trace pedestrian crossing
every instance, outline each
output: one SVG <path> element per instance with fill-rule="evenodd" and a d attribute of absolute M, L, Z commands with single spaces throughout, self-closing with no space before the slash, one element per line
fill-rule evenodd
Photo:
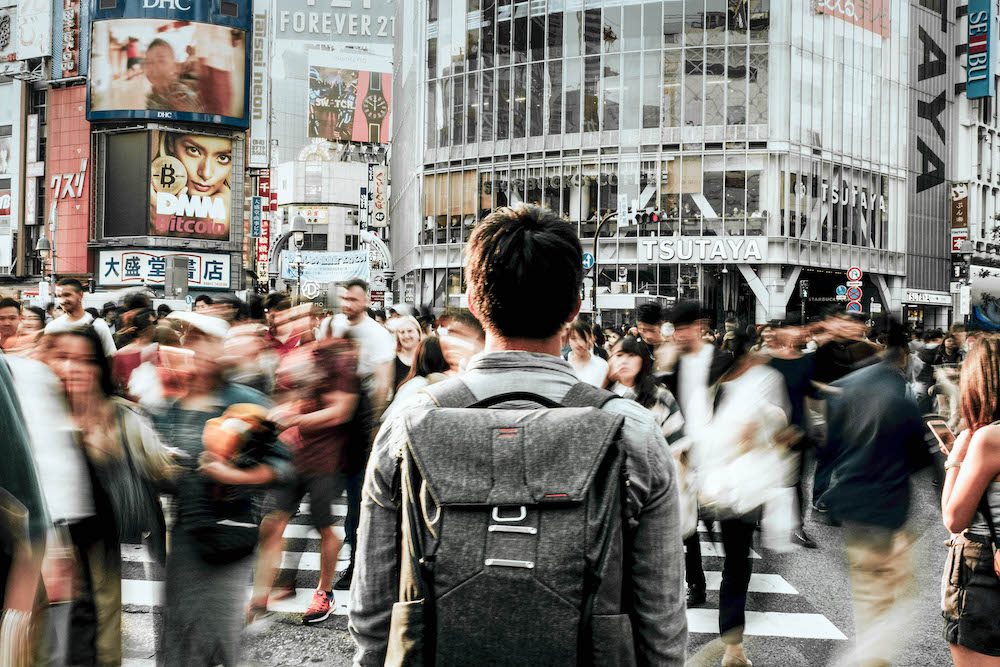
<path fill-rule="evenodd" d="M 755 563 L 749 586 L 745 635 L 750 636 L 833 641 L 839 642 L 847 639 L 843 632 L 822 614 L 818 613 L 799 591 L 779 573 L 765 572 L 767 562 L 757 550 L 751 550 L 751 557 Z M 302 503 L 299 513 L 285 529 L 285 547 L 278 582 L 289 584 L 294 577 L 295 595 L 272 603 L 268 607 L 274 612 L 294 614 L 303 613 L 310 603 L 319 575 L 319 535 L 309 523 L 309 504 Z M 162 573 L 141 545 L 122 545 L 122 600 L 126 610 L 149 610 L 159 608 L 162 603 Z M 704 606 L 687 610 L 689 633 L 695 635 L 718 635 L 718 592 L 722 582 L 723 546 L 706 532 L 701 532 L 703 561 L 705 568 L 708 599 Z M 343 521 L 346 514 L 346 505 L 338 502 L 331 507 L 336 523 L 334 529 L 339 538 L 344 538 Z M 347 615 L 349 591 L 335 591 L 334 615 Z M 345 545 L 340 554 L 337 571 L 346 569 L 349 558 L 350 547 Z M 248 581 L 247 596 L 249 601 L 250 586 Z"/>

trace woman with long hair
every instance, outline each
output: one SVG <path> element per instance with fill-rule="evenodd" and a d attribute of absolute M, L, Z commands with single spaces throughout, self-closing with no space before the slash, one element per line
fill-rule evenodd
<path fill-rule="evenodd" d="M 956 667 L 980 667 L 1000 665 L 1000 631 L 995 621 L 1000 605 L 1000 556 L 994 555 L 994 547 L 998 547 L 997 530 L 1000 525 L 1000 386 L 1000 337 L 982 337 L 970 350 L 961 371 L 961 412 L 966 428 L 958 437 L 947 456 L 945 481 L 942 492 L 942 513 L 945 527 L 954 535 L 948 544 L 950 549 L 944 572 L 942 609 L 945 620 L 945 633 Z"/>
<path fill-rule="evenodd" d="M 394 334 L 396 342 L 396 349 L 394 390 L 398 390 L 409 375 L 415 360 L 416 352 L 423 335 L 421 328 L 415 317 L 410 316 L 401 316 L 393 319 L 389 328 Z"/>
<path fill-rule="evenodd" d="M 139 540 L 144 532 L 150 532 L 149 546 L 153 556 L 162 561 L 165 545 L 163 516 L 151 485 L 168 481 L 175 470 L 171 457 L 148 420 L 134 405 L 114 395 L 111 370 L 100 340 L 92 328 L 76 328 L 44 335 L 41 357 L 62 384 L 78 444 L 84 455 L 90 475 L 95 515 L 68 525 L 69 541 L 76 562 L 81 594 L 73 601 L 67 659 L 68 664 L 120 664 L 122 657 L 121 542 Z"/>
<path fill-rule="evenodd" d="M 588 323 L 576 319 L 568 328 L 568 337 L 569 351 L 566 355 L 567 360 L 580 380 L 597 387 L 603 386 L 607 378 L 609 366 L 608 362 L 595 353 L 595 340 L 592 328 Z"/>
<path fill-rule="evenodd" d="M 399 387 L 392 402 L 384 412 L 381 419 L 384 423 L 409 404 L 412 397 L 425 387 L 445 379 L 451 372 L 451 366 L 447 360 L 441 346 L 440 338 L 431 334 L 420 341 L 414 355 L 414 361 L 409 373 Z"/>

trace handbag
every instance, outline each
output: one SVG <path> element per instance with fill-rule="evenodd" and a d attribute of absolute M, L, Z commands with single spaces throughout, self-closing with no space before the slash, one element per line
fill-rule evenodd
<path fill-rule="evenodd" d="M 195 550 L 201 559 L 207 563 L 215 565 L 226 565 L 250 556 L 254 552 L 259 540 L 259 526 L 251 522 L 241 522 L 230 519 L 222 519 L 212 524 L 186 528 L 191 535 Z"/>
<path fill-rule="evenodd" d="M 987 524 L 990 533 L 993 556 L 993 564 L 994 572 L 999 579 L 1000 577 L 1000 542 L 988 502 L 989 486 L 986 491 L 979 501 L 978 510 L 983 516 Z"/>
<path fill-rule="evenodd" d="M 131 444 L 124 416 L 125 407 L 116 405 L 118 430 L 121 436 L 121 444 L 124 455 L 122 462 L 117 462 L 114 458 L 110 458 L 114 463 L 95 466 L 95 474 L 102 489 L 106 495 L 113 511 L 115 528 L 119 541 L 127 543 L 140 543 L 145 535 L 164 530 L 164 519 L 158 497 L 145 475 L 138 469 L 133 458 Z"/>

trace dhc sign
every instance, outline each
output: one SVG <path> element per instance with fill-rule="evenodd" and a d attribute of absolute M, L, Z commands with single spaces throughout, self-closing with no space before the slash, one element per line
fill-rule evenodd
<path fill-rule="evenodd" d="M 990 98 L 994 96 L 995 86 L 992 68 L 991 43 L 992 39 L 991 28 L 993 20 L 992 11 L 993 0 L 969 0 L 968 11 L 968 38 L 966 95 L 968 99 Z"/>

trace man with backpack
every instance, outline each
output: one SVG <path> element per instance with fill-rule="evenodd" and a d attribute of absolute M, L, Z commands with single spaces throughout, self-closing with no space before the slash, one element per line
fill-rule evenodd
<path fill-rule="evenodd" d="M 684 665 L 687 634 L 677 483 L 669 451 L 652 415 L 639 405 L 578 382 L 570 365 L 559 357 L 561 328 L 578 315 L 582 282 L 582 249 L 573 228 L 549 211 L 532 206 L 499 209 L 477 225 L 468 246 L 467 278 L 470 309 L 486 329 L 485 353 L 474 358 L 462 376 L 432 386 L 385 424 L 375 443 L 365 480 L 349 626 L 357 647 L 354 664 L 633 665 Z"/>

